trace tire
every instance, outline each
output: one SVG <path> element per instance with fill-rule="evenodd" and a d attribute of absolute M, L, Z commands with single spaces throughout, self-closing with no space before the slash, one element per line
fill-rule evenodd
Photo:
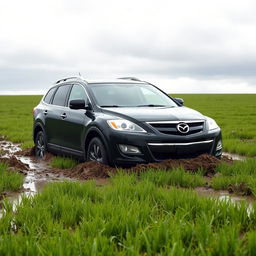
<path fill-rule="evenodd" d="M 94 137 L 90 142 L 87 151 L 87 161 L 93 161 L 97 162 L 108 165 L 108 159 L 106 150 L 102 142 L 98 137 Z"/>
<path fill-rule="evenodd" d="M 46 141 L 46 137 L 44 132 L 43 131 L 39 131 L 36 135 L 35 146 L 35 155 L 37 159 L 43 159 L 46 153 L 47 146 Z"/>

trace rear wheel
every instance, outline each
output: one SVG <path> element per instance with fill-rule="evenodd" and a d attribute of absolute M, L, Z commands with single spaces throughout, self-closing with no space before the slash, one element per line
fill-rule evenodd
<path fill-rule="evenodd" d="M 45 155 L 46 151 L 46 140 L 45 135 L 43 131 L 39 131 L 36 136 L 35 145 L 35 154 L 38 159 L 43 159 Z"/>
<path fill-rule="evenodd" d="M 90 141 L 87 152 L 87 160 L 89 161 L 93 161 L 98 162 L 104 164 L 108 164 L 108 162 L 107 153 L 105 148 L 101 140 L 97 137 L 95 137 Z"/>

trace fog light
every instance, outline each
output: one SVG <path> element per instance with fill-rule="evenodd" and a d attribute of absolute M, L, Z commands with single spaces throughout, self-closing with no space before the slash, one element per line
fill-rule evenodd
<path fill-rule="evenodd" d="M 222 142 L 223 141 L 219 140 L 216 147 L 216 151 L 218 151 L 222 149 Z"/>
<path fill-rule="evenodd" d="M 123 153 L 127 153 L 140 154 L 141 152 L 138 147 L 127 145 L 121 145 L 120 143 L 119 147 L 120 149 Z"/>

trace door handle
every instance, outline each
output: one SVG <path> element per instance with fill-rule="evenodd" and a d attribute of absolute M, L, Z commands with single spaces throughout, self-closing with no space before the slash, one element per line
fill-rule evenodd
<path fill-rule="evenodd" d="M 60 116 L 64 119 L 68 116 L 66 115 L 68 114 L 64 113 Z"/>
<path fill-rule="evenodd" d="M 49 110 L 44 110 L 43 114 L 44 112 L 44 115 L 47 115 L 48 111 Z"/>

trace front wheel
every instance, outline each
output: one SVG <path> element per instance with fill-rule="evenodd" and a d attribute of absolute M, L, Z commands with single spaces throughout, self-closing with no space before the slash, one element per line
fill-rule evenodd
<path fill-rule="evenodd" d="M 104 164 L 108 164 L 108 159 L 106 150 L 102 142 L 99 138 L 95 137 L 90 141 L 87 152 L 87 161 L 93 161 L 98 162 Z"/>
<path fill-rule="evenodd" d="M 36 158 L 41 159 L 43 159 L 46 153 L 46 140 L 45 135 L 43 131 L 39 131 L 36 136 L 35 145 L 35 152 Z"/>

